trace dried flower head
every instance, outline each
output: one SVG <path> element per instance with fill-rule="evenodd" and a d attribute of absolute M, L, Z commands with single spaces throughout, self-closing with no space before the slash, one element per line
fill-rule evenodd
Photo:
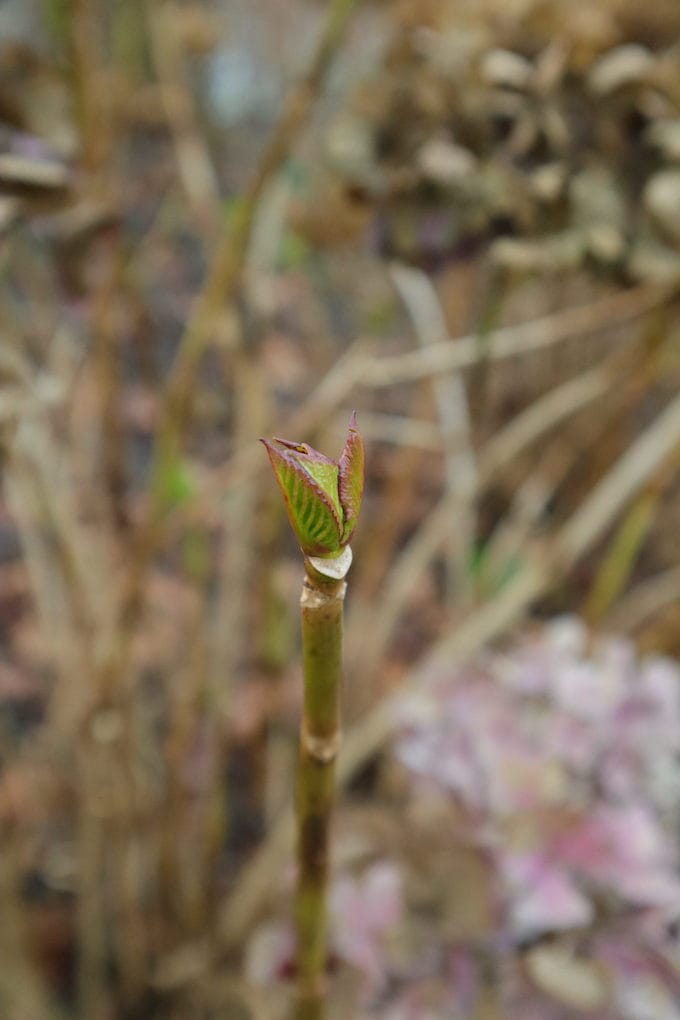
<path fill-rule="evenodd" d="M 304 443 L 295 443 L 280 438 L 262 439 L 286 504 L 289 519 L 304 555 L 318 557 L 337 557 L 348 544 L 353 534 L 361 507 L 364 483 L 364 445 L 353 413 L 349 423 L 348 437 L 339 460 L 334 461 Z"/>

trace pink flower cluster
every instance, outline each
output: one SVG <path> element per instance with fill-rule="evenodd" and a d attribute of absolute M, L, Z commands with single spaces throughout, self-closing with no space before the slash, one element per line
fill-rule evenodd
<path fill-rule="evenodd" d="M 667 659 L 638 660 L 630 643 L 617 638 L 592 639 L 578 619 L 556 620 L 527 637 L 509 652 L 490 655 L 482 662 L 457 674 L 435 678 L 427 693 L 403 702 L 397 755 L 410 770 L 450 791 L 469 811 L 478 838 L 494 854 L 508 904 L 508 925 L 514 936 L 525 937 L 588 924 L 594 917 L 594 898 L 610 894 L 631 907 L 661 908 L 680 917 L 680 891 L 671 816 L 680 803 L 680 670 Z M 511 836 L 522 816 L 532 817 L 531 839 L 515 847 Z"/>
<path fill-rule="evenodd" d="M 415 798 L 432 787 L 449 795 L 463 812 L 465 837 L 490 861 L 500 903 L 498 928 L 486 949 L 504 974 L 515 974 L 501 996 L 505 1016 L 555 1020 L 577 1015 L 595 1020 L 680 1020 L 680 883 L 677 836 L 680 829 L 680 668 L 661 657 L 640 660 L 627 640 L 591 635 L 580 621 L 566 617 L 536 629 L 506 651 L 488 655 L 474 666 L 431 677 L 427 688 L 400 705 L 397 756 L 411 775 Z M 434 1015 L 470 1015 L 481 987 L 471 946 L 451 945 L 447 974 L 440 974 L 441 1005 Z M 418 987 L 411 987 L 386 1015 L 392 1020 L 425 1017 Z M 534 968 L 534 984 L 526 979 L 528 960 Z"/>

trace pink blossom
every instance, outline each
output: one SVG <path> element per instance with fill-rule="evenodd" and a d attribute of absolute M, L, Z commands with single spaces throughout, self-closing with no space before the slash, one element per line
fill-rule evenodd
<path fill-rule="evenodd" d="M 680 885 L 673 875 L 673 856 L 669 842 L 654 817 L 647 808 L 640 805 L 622 807 L 599 806 L 578 824 L 553 840 L 550 849 L 555 858 L 590 880 L 610 889 L 629 901 L 640 906 L 661 904 L 679 896 Z"/>
<path fill-rule="evenodd" d="M 397 865 L 386 861 L 372 865 L 361 878 L 342 877 L 334 884 L 331 895 L 331 913 L 334 948 L 341 957 L 364 972 L 372 989 L 380 988 L 385 978 L 385 939 L 398 923 L 402 912 L 401 873 Z"/>
<path fill-rule="evenodd" d="M 594 916 L 594 911 L 591 903 L 578 887 L 567 871 L 552 864 L 540 854 L 526 854 L 506 857 L 502 864 L 511 894 L 509 920 L 514 933 L 521 938 L 552 931 L 588 926 Z"/>

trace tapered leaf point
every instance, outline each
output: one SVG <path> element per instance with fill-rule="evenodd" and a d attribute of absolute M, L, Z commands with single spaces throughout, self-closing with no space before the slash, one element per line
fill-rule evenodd
<path fill-rule="evenodd" d="M 347 440 L 338 462 L 339 477 L 338 482 L 339 498 L 343 514 L 343 545 L 348 543 L 355 528 L 361 507 L 363 497 L 365 470 L 365 456 L 363 440 L 358 429 L 356 410 L 350 417 Z"/>
<path fill-rule="evenodd" d="M 334 461 L 305 443 L 298 443 L 276 437 L 261 440 L 266 449 L 273 470 L 284 499 L 289 519 L 303 552 L 309 557 L 337 557 L 349 542 L 356 526 L 364 488 L 364 448 L 354 412 L 350 419 L 347 439 L 339 461 Z"/>

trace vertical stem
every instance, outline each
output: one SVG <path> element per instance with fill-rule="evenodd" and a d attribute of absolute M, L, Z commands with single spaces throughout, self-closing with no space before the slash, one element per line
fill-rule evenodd
<path fill-rule="evenodd" d="M 325 971 L 327 952 L 327 893 L 329 862 L 329 833 L 335 786 L 335 762 L 341 738 L 340 709 L 343 603 L 346 589 L 345 572 L 336 572 L 333 578 L 325 573 L 323 560 L 306 561 L 307 574 L 301 598 L 304 686 L 304 701 L 296 795 L 298 882 L 295 907 L 298 945 L 297 951 L 298 981 L 295 1020 L 323 1020 L 325 1013 Z"/>

